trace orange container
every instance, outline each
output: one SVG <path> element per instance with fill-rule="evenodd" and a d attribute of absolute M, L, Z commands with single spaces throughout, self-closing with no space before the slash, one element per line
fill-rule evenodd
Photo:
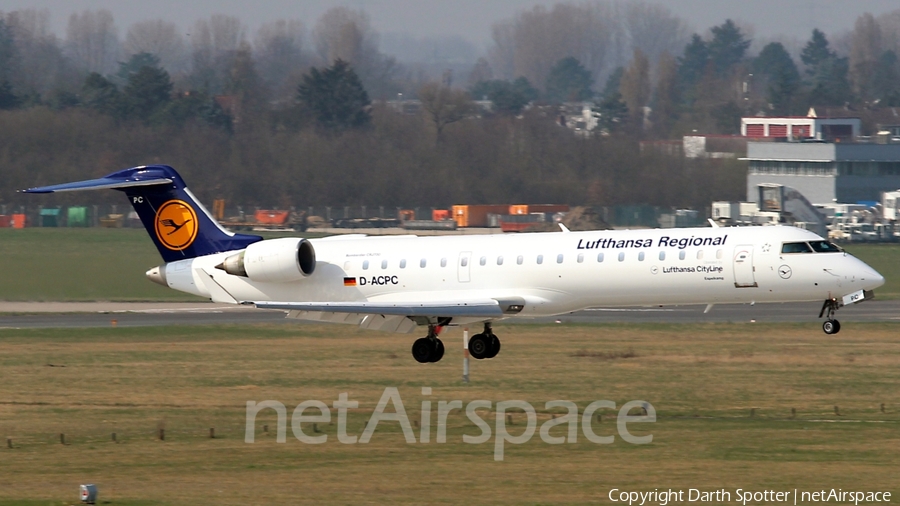
<path fill-rule="evenodd" d="M 0 228 L 6 228 L 10 227 L 11 221 L 10 217 L 6 215 L 0 215 Z"/>
<path fill-rule="evenodd" d="M 12 228 L 19 229 L 25 228 L 26 220 L 26 214 L 12 214 Z"/>
<path fill-rule="evenodd" d="M 509 209 L 509 205 L 453 205 L 452 210 L 453 218 L 459 227 L 487 227 L 488 214 L 506 214 Z"/>
<path fill-rule="evenodd" d="M 258 210 L 255 214 L 255 221 L 260 224 L 273 225 L 282 225 L 286 223 L 289 217 L 290 213 L 289 211 L 279 210 Z"/>
<path fill-rule="evenodd" d="M 432 221 L 442 221 L 450 219 L 450 210 L 440 210 L 436 209 L 432 211 Z"/>
<path fill-rule="evenodd" d="M 534 213 L 547 213 L 568 212 L 570 208 L 568 205 L 544 204 L 524 204 L 520 205 L 510 205 L 508 214 L 513 215 L 522 215 Z"/>

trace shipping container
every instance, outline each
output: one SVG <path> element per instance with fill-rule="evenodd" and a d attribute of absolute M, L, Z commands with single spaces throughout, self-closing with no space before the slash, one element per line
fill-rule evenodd
<path fill-rule="evenodd" d="M 459 227 L 484 227 L 488 226 L 488 214 L 505 214 L 509 212 L 509 205 L 454 205 L 452 208 L 453 219 Z"/>
<path fill-rule="evenodd" d="M 432 211 L 432 220 L 437 221 L 450 220 L 451 218 L 449 210 L 441 209 L 436 209 Z"/>
<path fill-rule="evenodd" d="M 509 206 L 509 215 L 524 215 L 536 213 L 550 213 L 567 212 L 571 209 L 568 205 L 552 204 L 521 204 Z"/>
<path fill-rule="evenodd" d="M 82 206 L 74 207 L 75 206 L 67 208 L 67 218 L 66 223 L 68 227 L 88 227 L 87 216 L 87 208 Z"/>
<path fill-rule="evenodd" d="M 265 225 L 282 225 L 287 222 L 290 215 L 290 211 L 284 210 L 257 210 L 255 213 L 255 219 L 258 224 Z"/>
<path fill-rule="evenodd" d="M 59 219 L 60 209 L 58 208 L 51 208 L 47 209 L 41 209 L 40 213 L 41 225 L 43 227 L 57 227 L 59 223 L 58 217 Z"/>
<path fill-rule="evenodd" d="M 547 220 L 547 213 L 532 213 L 530 214 L 513 214 L 500 217 L 499 221 L 500 227 L 503 232 L 519 232 L 524 231 L 538 224 L 545 223 Z"/>
<path fill-rule="evenodd" d="M 25 228 L 26 222 L 26 214 L 12 214 L 12 228 L 19 229 Z"/>
<path fill-rule="evenodd" d="M 0 215 L 0 228 L 7 228 L 11 226 L 11 220 L 10 216 L 6 215 Z"/>

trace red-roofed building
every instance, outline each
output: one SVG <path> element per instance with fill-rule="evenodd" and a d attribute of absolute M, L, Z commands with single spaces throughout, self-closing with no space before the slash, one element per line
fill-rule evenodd
<path fill-rule="evenodd" d="M 741 135 L 745 137 L 757 138 L 786 139 L 794 140 L 815 139 L 833 141 L 852 140 L 860 136 L 861 120 L 857 117 L 820 117 L 814 108 L 811 108 L 807 116 L 757 117 L 744 117 L 741 121 Z"/>

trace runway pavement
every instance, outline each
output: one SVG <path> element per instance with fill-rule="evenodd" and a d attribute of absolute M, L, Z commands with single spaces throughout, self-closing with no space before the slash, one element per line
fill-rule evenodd
<path fill-rule="evenodd" d="M 199 302 L 195 303 L 113 303 L 103 302 L 81 303 L 22 303 L 0 302 L 0 328 L 67 328 L 84 327 L 186 325 L 273 323 L 303 324 L 303 322 L 285 318 L 282 311 Z M 705 306 L 694 306 L 638 308 L 596 308 L 550 318 L 508 320 L 523 323 L 609 323 L 613 322 L 644 323 L 751 322 L 818 322 L 820 303 L 793 303 L 789 304 L 719 305 L 704 315 Z M 900 300 L 874 300 L 843 308 L 837 312 L 837 319 L 845 322 L 864 321 L 900 321 Z"/>

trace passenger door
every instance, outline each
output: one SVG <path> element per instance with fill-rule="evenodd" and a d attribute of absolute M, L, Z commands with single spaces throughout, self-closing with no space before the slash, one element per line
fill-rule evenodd
<path fill-rule="evenodd" d="M 734 278 L 735 287 L 739 288 L 758 287 L 755 277 L 755 269 L 753 263 L 753 245 L 737 245 L 734 250 L 733 262 Z"/>

